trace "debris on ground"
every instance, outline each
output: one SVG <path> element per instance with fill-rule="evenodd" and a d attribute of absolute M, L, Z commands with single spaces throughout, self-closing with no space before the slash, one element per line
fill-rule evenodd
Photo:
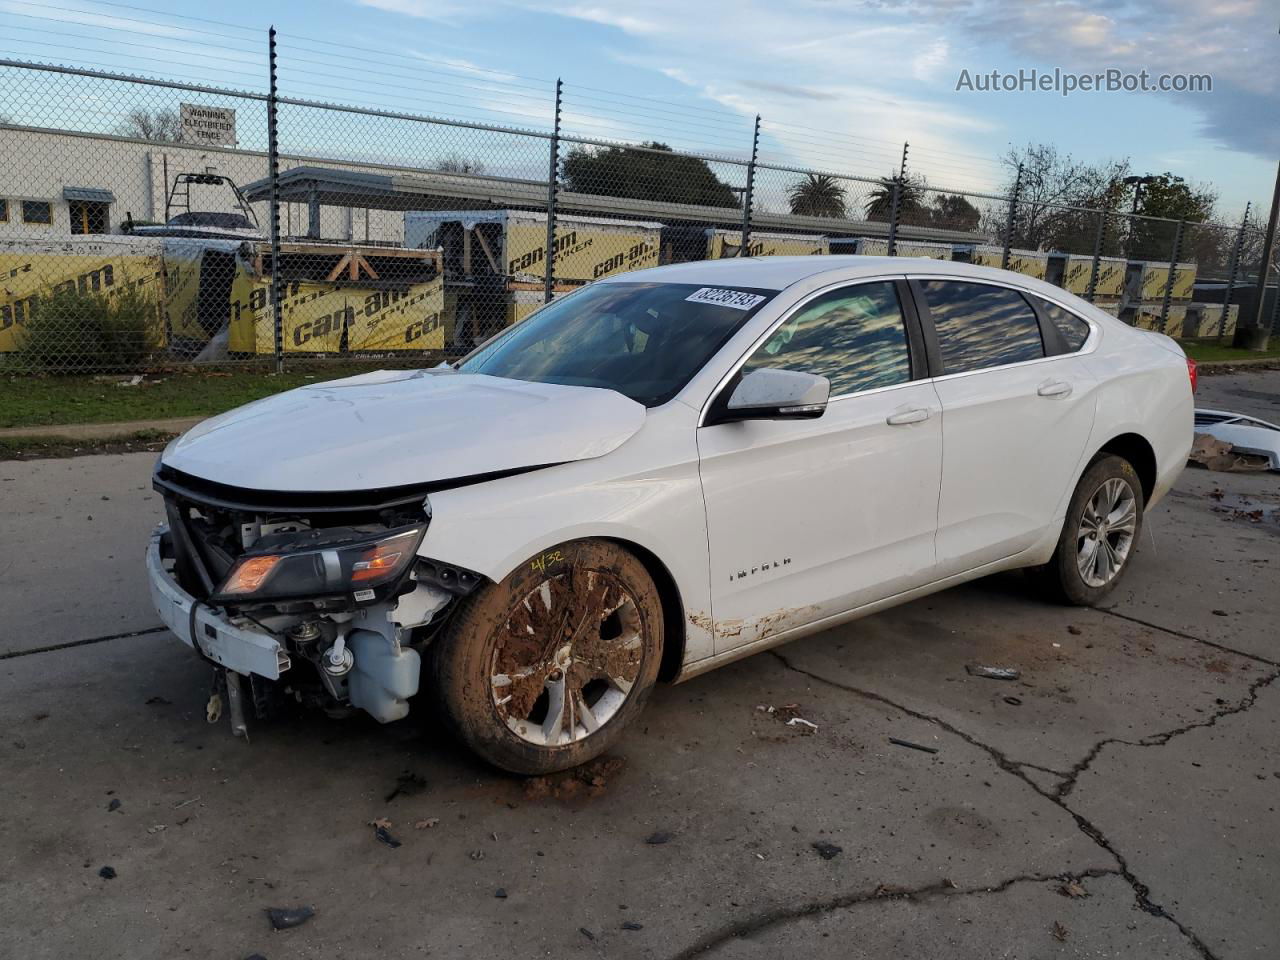
<path fill-rule="evenodd" d="M 831 860 L 843 852 L 843 848 L 835 844 L 825 841 L 813 841 L 811 846 L 819 855 L 823 860 Z"/>
<path fill-rule="evenodd" d="M 1078 636 L 1082 634 L 1083 632 L 1081 628 L 1073 624 L 1072 625 L 1068 625 L 1067 630 L 1069 634 Z"/>
<path fill-rule="evenodd" d="M 375 836 L 376 840 L 394 849 L 401 846 L 401 842 L 393 836 L 385 826 L 380 825 L 375 827 Z"/>
<path fill-rule="evenodd" d="M 589 940 L 593 942 L 596 938 L 594 934 L 588 929 L 584 927 L 580 927 L 579 932 Z"/>
<path fill-rule="evenodd" d="M 368 825 L 378 828 L 390 829 L 392 822 L 387 818 L 383 817 L 379 817 L 369 821 Z"/>
<path fill-rule="evenodd" d="M 171 705 L 171 701 L 160 695 L 150 696 L 145 702 L 145 705 L 151 705 L 160 706 Z"/>
<path fill-rule="evenodd" d="M 629 931 L 638 931 L 643 929 L 643 924 L 633 921 L 624 921 L 621 925 L 621 929 Z"/>
<path fill-rule="evenodd" d="M 659 845 L 669 843 L 673 838 L 673 834 L 666 831 L 656 831 L 644 839 L 646 843 L 652 845 Z"/>
<path fill-rule="evenodd" d="M 103 879 L 109 880 L 117 878 L 117 873 L 115 869 L 108 865 L 100 868 L 98 875 Z"/>
<path fill-rule="evenodd" d="M 551 798 L 564 801 L 586 798 L 593 799 L 602 795 L 608 785 L 625 767 L 625 759 L 617 756 L 602 756 L 578 767 L 555 774 L 528 778 L 524 783 L 524 794 L 527 801 Z"/>
<path fill-rule="evenodd" d="M 939 752 L 938 748 L 933 747 L 889 736 L 888 741 L 892 744 L 932 754 L 935 754 Z"/>
<path fill-rule="evenodd" d="M 1226 617 L 1229 615 L 1227 611 L 1219 609 L 1215 609 L 1211 611 L 1212 615 L 1222 617 Z"/>
<path fill-rule="evenodd" d="M 293 908 L 266 908 L 266 912 L 272 927 L 278 931 L 300 926 L 316 915 L 313 907 L 306 905 Z"/>
<path fill-rule="evenodd" d="M 1248 463 L 1242 467 L 1237 465 L 1228 469 L 1268 469 L 1280 471 L 1280 425 L 1239 413 L 1218 410 L 1196 409 L 1194 414 L 1196 433 L 1192 453 L 1192 460 L 1201 437 L 1210 437 L 1216 444 L 1224 444 L 1227 448 L 1226 453 Z"/>
<path fill-rule="evenodd" d="M 786 721 L 786 725 L 794 727 L 803 726 L 807 731 L 814 732 L 818 731 L 818 725 L 802 717 L 791 717 Z"/>
<path fill-rule="evenodd" d="M 1088 896 L 1088 893 L 1081 883 L 1073 879 L 1065 882 L 1059 886 L 1058 891 L 1061 895 L 1071 898 L 1083 898 Z"/>
<path fill-rule="evenodd" d="M 506 899 L 508 895 L 506 889 L 501 887 L 496 889 L 494 894 L 495 898 L 500 899 Z"/>
<path fill-rule="evenodd" d="M 108 803 L 107 812 L 113 812 L 118 811 L 122 805 L 122 801 L 118 798 L 113 797 Z"/>
<path fill-rule="evenodd" d="M 147 829 L 147 833 L 152 835 L 163 831 L 166 829 L 166 825 L 162 824 L 157 824 Z"/>
<path fill-rule="evenodd" d="M 1068 930 L 1062 923 L 1055 920 L 1051 929 L 1053 937 L 1060 942 L 1065 942 L 1068 937 Z"/>
<path fill-rule="evenodd" d="M 983 678 L 1010 681 L 1020 679 L 1020 671 L 1012 667 L 1003 667 L 968 664 L 965 669 L 972 676 Z"/>
<path fill-rule="evenodd" d="M 791 727 L 803 735 L 812 735 L 818 731 L 818 725 L 800 715 L 800 705 L 796 703 L 789 703 L 778 706 L 761 704 L 756 706 L 756 711 L 767 715 L 787 726 Z"/>
<path fill-rule="evenodd" d="M 1268 456 L 1260 451 L 1246 451 L 1238 448 L 1230 442 L 1215 437 L 1208 433 L 1196 433 L 1188 460 L 1201 465 L 1212 471 L 1219 472 L 1250 472 L 1269 469 L 1270 463 Z"/>
<path fill-rule="evenodd" d="M 418 820 L 413 825 L 414 829 L 419 830 L 432 828 L 436 826 L 440 823 L 440 819 L 436 817 Z"/>
<path fill-rule="evenodd" d="M 413 796 L 426 790 L 428 785 L 425 779 L 413 772 L 405 770 L 396 778 L 396 785 L 386 797 L 384 802 L 389 803 L 400 796 Z"/>
<path fill-rule="evenodd" d="M 468 854 L 469 858 L 474 861 L 478 861 L 483 860 L 485 855 L 483 850 L 478 849 L 472 851 Z"/>
<path fill-rule="evenodd" d="M 1006 696 L 1002 699 L 1007 705 L 1016 706 L 1022 705 L 1023 701 L 1019 697 L 1013 696 Z"/>

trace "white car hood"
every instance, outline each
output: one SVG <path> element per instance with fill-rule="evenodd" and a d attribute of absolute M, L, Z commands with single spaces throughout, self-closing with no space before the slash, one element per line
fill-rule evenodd
<path fill-rule="evenodd" d="M 519 381 L 443 370 L 383 371 L 307 386 L 254 402 L 200 423 L 171 444 L 161 457 L 163 465 L 196 477 L 241 488 L 293 492 L 320 492 L 376 489 L 440 481 L 597 457 L 616 449 L 641 428 L 647 414 L 644 406 L 612 390 Z"/>

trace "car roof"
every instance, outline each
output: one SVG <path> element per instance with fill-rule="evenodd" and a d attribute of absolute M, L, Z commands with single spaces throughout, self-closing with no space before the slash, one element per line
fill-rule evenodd
<path fill-rule="evenodd" d="M 885 275 L 921 274 L 978 279 L 999 280 L 1032 289 L 1046 286 L 1042 281 L 1009 271 L 972 264 L 918 257 L 886 257 L 855 255 L 814 255 L 810 256 L 781 256 L 743 257 L 672 264 L 615 275 L 600 282 L 660 282 L 726 285 L 781 290 L 794 284 L 818 276 L 828 276 L 833 281 Z M 1059 287 L 1047 287 L 1059 295 L 1065 292 Z"/>

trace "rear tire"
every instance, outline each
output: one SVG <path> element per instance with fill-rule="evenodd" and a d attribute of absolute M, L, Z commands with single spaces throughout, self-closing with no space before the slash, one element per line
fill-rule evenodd
<path fill-rule="evenodd" d="M 1134 468 L 1126 459 L 1112 455 L 1100 455 L 1086 469 L 1071 498 L 1058 543 L 1050 562 L 1029 572 L 1048 598 L 1071 605 L 1095 606 L 1114 589 L 1130 566 L 1141 534 L 1145 501 L 1142 485 Z"/>
<path fill-rule="evenodd" d="M 640 560 L 621 547 L 600 539 L 565 542 L 524 563 L 500 583 L 487 585 L 464 600 L 433 649 L 435 695 L 450 728 L 475 752 L 494 766 L 519 774 L 544 774 L 577 766 L 606 751 L 641 710 L 655 684 L 662 657 L 663 613 L 659 593 Z"/>

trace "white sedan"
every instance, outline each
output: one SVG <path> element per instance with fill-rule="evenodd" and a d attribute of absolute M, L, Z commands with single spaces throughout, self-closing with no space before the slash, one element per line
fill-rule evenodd
<path fill-rule="evenodd" d="M 447 369 L 379 372 L 297 389 L 208 420 L 172 443 L 158 462 L 154 483 L 165 499 L 168 523 L 153 535 L 147 557 L 154 603 L 175 634 L 215 667 L 234 731 L 278 700 L 314 704 L 334 715 L 364 710 L 385 723 L 407 715 L 411 700 L 436 702 L 466 743 L 496 766 L 536 774 L 576 765 L 606 749 L 638 714 L 657 679 L 680 681 L 770 647 L 995 571 L 1024 567 L 1059 600 L 1092 605 L 1112 590 L 1132 560 L 1146 510 L 1171 488 L 1192 444 L 1194 366 L 1170 338 L 1131 328 L 1061 289 L 1013 273 L 948 262 L 861 257 L 778 257 L 672 265 L 601 280 L 552 303 Z"/>

